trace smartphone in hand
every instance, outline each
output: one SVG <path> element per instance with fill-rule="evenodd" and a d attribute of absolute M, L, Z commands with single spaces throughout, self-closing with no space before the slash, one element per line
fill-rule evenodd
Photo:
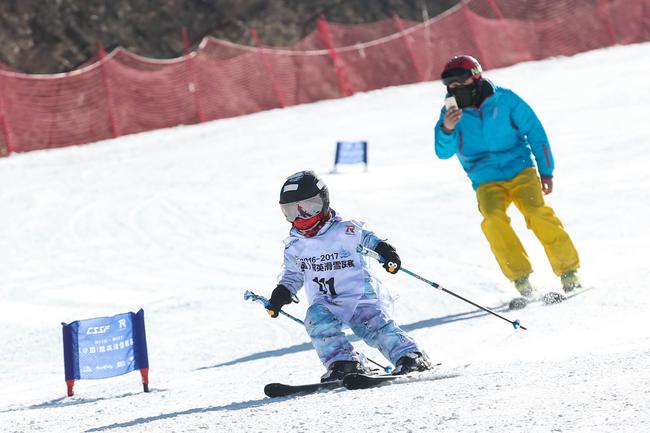
<path fill-rule="evenodd" d="M 448 111 L 452 109 L 452 108 L 457 109 L 458 109 L 457 101 L 456 100 L 454 96 L 450 96 L 445 99 L 445 106 Z"/>

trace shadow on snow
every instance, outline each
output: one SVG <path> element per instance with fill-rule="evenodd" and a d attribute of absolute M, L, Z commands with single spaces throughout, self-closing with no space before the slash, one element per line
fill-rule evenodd
<path fill-rule="evenodd" d="M 121 428 L 131 427 L 161 420 L 171 419 L 176 417 L 196 414 L 236 410 L 241 410 L 259 407 L 284 401 L 296 397 L 294 396 L 270 399 L 266 398 L 241 402 L 236 402 L 221 406 L 211 406 L 203 408 L 194 408 L 176 412 L 172 412 L 149 417 L 138 418 L 130 421 L 93 428 L 84 431 L 86 433 L 99 432 Z"/>
<path fill-rule="evenodd" d="M 196 370 L 202 370 L 230 366 L 241 363 L 253 361 L 306 351 L 312 349 L 312 344 L 308 342 L 279 349 L 270 350 L 253 354 L 214 365 L 197 368 Z M 432 327 L 460 321 L 468 320 L 488 315 L 489 313 L 479 310 L 472 311 L 419 321 L 414 323 L 400 326 L 404 331 L 409 332 L 420 329 Z M 348 335 L 348 337 L 352 343 L 361 340 L 355 335 Z M 500 311 L 501 307 L 490 308 L 494 311 Z"/>
<path fill-rule="evenodd" d="M 16 412 L 30 410 L 61 408 L 86 404 L 107 400 L 111 400 L 129 397 L 142 394 L 139 392 L 130 392 L 119 395 L 95 398 L 76 397 L 63 397 L 28 406 L 12 408 L 0 411 L 0 413 Z M 166 391 L 165 389 L 152 389 L 149 393 L 156 393 Z"/>

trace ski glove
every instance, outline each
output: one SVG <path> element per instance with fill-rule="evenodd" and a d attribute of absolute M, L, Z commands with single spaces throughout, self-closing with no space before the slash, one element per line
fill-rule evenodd
<path fill-rule="evenodd" d="M 278 317 L 280 311 L 284 305 L 287 305 L 293 302 L 293 298 L 291 292 L 283 285 L 279 284 L 273 291 L 271 296 L 269 300 L 269 305 L 265 306 L 270 317 L 274 318 Z"/>
<path fill-rule="evenodd" d="M 386 271 L 392 274 L 397 273 L 401 267 L 401 261 L 399 256 L 393 246 L 387 243 L 382 241 L 376 246 L 375 251 L 384 259 L 383 266 Z"/>

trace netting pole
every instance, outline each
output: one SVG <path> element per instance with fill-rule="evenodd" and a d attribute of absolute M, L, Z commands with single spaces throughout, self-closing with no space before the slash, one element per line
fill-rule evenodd
<path fill-rule="evenodd" d="M 482 50 L 479 43 L 479 38 L 477 37 L 475 29 L 473 25 L 471 15 L 471 11 L 468 5 L 468 0 L 462 3 L 461 9 L 464 17 L 467 22 L 467 25 L 473 41 L 476 48 L 476 54 L 478 58 L 484 69 L 487 69 L 488 65 L 487 58 L 483 54 Z"/>
<path fill-rule="evenodd" d="M 347 82 L 344 69 L 337 54 L 332 40 L 327 21 L 324 15 L 322 13 L 317 24 L 321 36 L 328 50 L 329 55 L 333 62 L 341 96 L 350 96 L 354 93 Z"/>
<path fill-rule="evenodd" d="M 8 122 L 5 114 L 4 93 L 4 77 L 0 72 L 0 126 L 2 130 L 5 143 L 5 149 L 2 150 L 2 153 L 7 156 L 13 153 L 13 147 L 9 130 Z"/>
<path fill-rule="evenodd" d="M 53 139 L 52 137 L 54 128 L 57 123 L 58 117 L 58 110 L 54 109 L 55 110 L 50 110 L 49 120 L 48 124 L 47 133 L 47 141 L 46 148 L 48 149 L 52 148 L 53 144 Z M 61 84 L 62 80 L 58 79 L 54 81 L 56 82 L 54 94 L 55 96 L 54 100 L 58 102 L 60 98 Z"/>
<path fill-rule="evenodd" d="M 110 87 L 109 82 L 106 60 L 105 61 L 106 54 L 105 50 L 101 42 L 97 42 L 98 55 L 99 59 L 102 79 L 104 90 L 106 96 L 109 119 L 112 136 L 114 138 L 119 136 L 115 114 L 114 104 Z"/>
<path fill-rule="evenodd" d="M 436 52 L 432 38 L 433 33 L 431 30 L 434 20 L 427 18 L 424 22 L 423 26 L 424 34 L 424 46 L 421 48 L 424 50 L 426 63 L 425 64 L 425 76 L 427 80 L 432 80 L 433 67 L 435 63 L 434 56 Z M 424 19 L 428 13 L 425 6 L 423 17 Z"/>
<path fill-rule="evenodd" d="M 505 19 L 500 9 L 497 5 L 494 0 L 487 0 L 488 4 L 492 11 L 498 19 L 503 20 Z"/>
<path fill-rule="evenodd" d="M 424 76 L 417 62 L 411 42 L 409 39 L 408 35 L 405 34 L 403 24 L 395 12 L 392 16 L 393 21 L 401 34 L 401 36 L 408 54 L 410 58 L 417 77 L 419 82 L 425 81 Z"/>
<path fill-rule="evenodd" d="M 188 77 L 188 90 L 193 96 L 197 116 L 200 123 L 205 122 L 206 119 L 203 111 L 201 99 L 193 62 L 194 58 L 190 48 L 188 35 L 186 27 L 182 27 L 181 32 L 181 37 L 183 44 L 185 61 Z"/>
<path fill-rule="evenodd" d="M 614 30 L 610 12 L 608 4 L 608 0 L 598 0 L 598 8 L 609 38 L 609 42 L 610 46 L 616 45 L 617 41 Z"/>
<path fill-rule="evenodd" d="M 251 26 L 250 31 L 255 44 L 262 63 L 266 70 L 271 82 L 272 87 L 278 101 L 280 107 L 285 109 L 286 104 L 283 96 L 281 92 L 275 76 L 274 71 L 270 62 L 266 56 L 264 51 L 262 47 L 260 38 L 255 28 Z"/>

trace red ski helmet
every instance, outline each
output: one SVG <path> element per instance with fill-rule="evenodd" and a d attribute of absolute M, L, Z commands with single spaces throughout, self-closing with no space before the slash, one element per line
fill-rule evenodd
<path fill-rule="evenodd" d="M 467 55 L 458 55 L 449 59 L 445 66 L 441 75 L 442 81 L 445 86 L 448 86 L 454 82 L 459 82 L 461 83 L 465 81 L 470 77 L 476 80 L 481 78 L 482 68 L 479 62 L 474 57 Z"/>

